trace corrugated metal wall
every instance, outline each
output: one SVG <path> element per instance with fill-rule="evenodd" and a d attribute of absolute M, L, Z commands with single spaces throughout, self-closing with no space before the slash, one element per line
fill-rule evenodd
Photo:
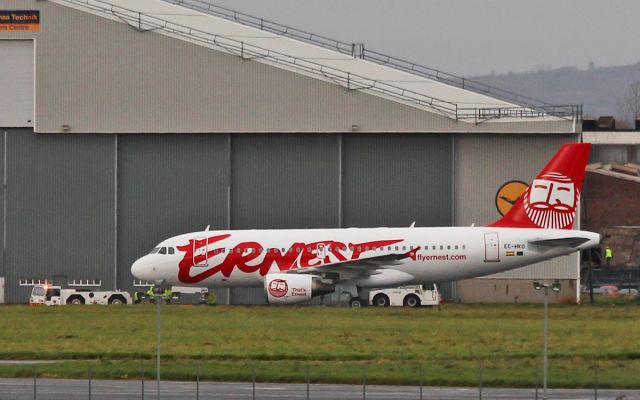
<path fill-rule="evenodd" d="M 417 221 L 417 226 L 450 226 L 452 222 L 451 192 L 452 176 L 452 142 L 451 135 L 429 135 L 407 134 L 382 135 L 377 134 L 354 134 L 345 136 L 343 153 L 344 161 L 344 227 L 400 226 L 409 226 L 413 221 Z"/>
<path fill-rule="evenodd" d="M 246 229 L 327 228 L 338 227 L 339 189 L 339 134 L 243 134 L 232 136 L 232 178 L 233 184 L 232 197 L 232 229 Z"/>
<path fill-rule="evenodd" d="M 30 288 L 19 289 L 17 283 L 20 278 L 38 279 L 51 278 L 55 275 L 61 279 L 100 279 L 106 287 L 113 287 L 114 244 L 113 239 L 114 171 L 111 167 L 114 153 L 114 137 L 107 135 L 79 135 L 45 136 L 33 134 L 30 129 L 9 129 L 7 134 L 6 263 L 7 281 L 6 285 L 8 301 L 26 301 Z"/>
<path fill-rule="evenodd" d="M 480 135 L 456 135 L 455 219 L 457 225 L 485 225 L 500 218 L 495 202 L 496 193 L 503 184 L 512 180 L 530 182 L 546 164 L 562 144 L 579 140 L 578 136 L 574 134 L 557 135 L 495 134 L 484 134 Z M 490 276 L 505 279 L 544 279 L 567 278 L 576 279 L 578 274 L 577 255 L 571 255 L 538 264 Z"/>
<path fill-rule="evenodd" d="M 118 252 L 119 286 L 124 289 L 130 289 L 133 279 L 130 270 L 131 264 L 161 241 L 178 234 L 202 230 L 209 224 L 214 229 L 226 229 L 228 225 L 227 216 L 227 193 L 229 185 L 228 134 L 176 134 L 170 135 L 118 135 Z"/>
<path fill-rule="evenodd" d="M 449 225 L 452 217 L 451 195 L 453 144 L 451 135 L 414 134 L 398 136 L 394 134 L 254 134 L 210 134 L 40 135 L 28 130 L 8 130 L 7 242 L 6 247 L 7 299 L 11 302 L 25 302 L 30 288 L 18 288 L 18 279 L 100 279 L 104 288 L 134 289 L 129 265 L 159 242 L 173 235 L 203 229 L 208 223 L 214 228 L 308 228 L 339 227 L 342 213 L 344 226 L 406 226 L 415 220 L 421 226 Z M 264 303 L 264 294 L 261 289 L 234 289 L 229 293 L 233 303 Z M 226 303 L 228 291 L 216 290 L 220 302 Z"/>
<path fill-rule="evenodd" d="M 338 226 L 339 182 L 339 135 L 333 134 L 243 134 L 232 136 L 232 162 L 231 225 L 233 229 L 244 229 L 329 228 Z M 236 304 L 265 304 L 264 289 L 235 288 L 231 290 L 231 303 Z"/>
<path fill-rule="evenodd" d="M 0 32 L 0 39 L 36 39 L 36 132 L 60 132 L 65 124 L 74 132 L 89 132 L 47 138 L 17 130 L 9 132 L 8 161 L 6 264 L 8 301 L 24 301 L 25 293 L 16 291 L 17 278 L 53 270 L 77 279 L 101 279 L 106 287 L 131 288 L 130 263 L 156 243 L 172 234 L 200 229 L 207 224 L 219 227 L 246 227 L 405 226 L 415 220 L 419 226 L 451 225 L 454 210 L 457 224 L 484 223 L 493 219 L 494 185 L 519 171 L 532 177 L 538 167 L 526 169 L 536 156 L 551 155 L 559 143 L 575 135 L 497 135 L 478 133 L 459 136 L 454 147 L 450 134 L 428 134 L 432 132 L 573 132 L 572 121 L 541 122 L 536 120 L 469 124 L 365 93 L 347 90 L 335 84 L 216 51 L 151 32 L 140 33 L 125 25 L 50 2 L 0 0 L 0 9 L 41 9 L 40 32 Z M 257 297 L 257 290 L 250 293 L 232 292 L 233 300 Z M 239 134 L 229 137 L 228 132 L 278 132 L 265 134 Z M 115 132 L 125 135 L 103 136 L 98 132 Z M 453 170 L 458 194 L 453 197 Z M 179 135 L 158 135 L 169 132 L 184 132 Z M 379 134 L 349 133 L 353 130 Z"/>
<path fill-rule="evenodd" d="M 485 224 L 498 218 L 494 195 L 503 182 L 514 179 L 530 181 L 562 143 L 575 140 L 574 135 L 468 135 L 460 136 L 425 134 L 316 134 L 242 134 L 72 135 L 52 136 L 35 134 L 27 129 L 11 129 L 7 134 L 6 262 L 3 268 L 7 278 L 7 299 L 11 302 L 25 301 L 29 289 L 16 286 L 19 279 L 41 279 L 57 277 L 72 279 L 101 279 L 105 288 L 113 288 L 117 253 L 117 287 L 132 291 L 131 263 L 167 236 L 201 229 L 208 224 L 215 228 L 318 228 L 345 226 L 406 226 L 415 220 L 419 226 L 448 226 L 454 217 L 456 225 Z M 558 278 L 577 278 L 577 257 L 572 256 L 494 276 L 505 279 Z M 230 294 L 234 303 L 264 303 L 264 296 L 261 289 L 233 289 Z M 227 290 L 216 290 L 221 303 L 227 302 Z M 456 195 L 452 191 L 454 169 Z"/>
<path fill-rule="evenodd" d="M 6 241 L 5 232 L 6 226 L 5 215 L 6 211 L 5 206 L 5 195 L 6 187 L 5 176 L 6 148 L 5 144 L 8 137 L 8 131 L 4 129 L 0 129 L 0 168 L 1 174 L 0 174 L 3 184 L 3 190 L 0 191 L 0 205 L 2 212 L 0 212 L 0 242 L 3 246 L 2 257 L 0 257 L 0 277 L 6 277 L 7 272 L 6 263 L 6 251 L 5 253 L 6 246 L 5 239 Z M 6 292 L 5 297 L 6 299 Z"/>

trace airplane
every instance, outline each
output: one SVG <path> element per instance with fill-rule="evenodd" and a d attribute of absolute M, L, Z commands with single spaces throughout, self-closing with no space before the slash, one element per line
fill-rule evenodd
<path fill-rule="evenodd" d="M 216 287 L 263 287 L 269 304 L 294 304 L 307 301 L 316 296 L 334 292 L 339 284 L 351 297 L 350 303 L 352 307 L 365 306 L 365 290 L 467 279 L 502 272 L 547 260 L 600 245 L 600 234 L 572 229 L 591 145 L 587 143 L 571 143 L 562 146 L 506 214 L 500 219 L 484 227 L 425 227 L 375 228 L 254 230 L 202 231 L 184 234 L 164 240 L 149 253 L 133 263 L 130 271 L 138 279 L 165 285 Z M 373 305 L 387 306 L 381 301 Z M 415 301 L 405 305 L 418 306 Z"/>

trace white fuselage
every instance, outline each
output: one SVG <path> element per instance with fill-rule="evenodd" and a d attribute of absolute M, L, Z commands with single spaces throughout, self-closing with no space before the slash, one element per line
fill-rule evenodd
<path fill-rule="evenodd" d="M 401 285 L 448 281 L 488 275 L 528 265 L 599 245 L 599 235 L 591 232 L 571 230 L 481 227 L 440 227 L 436 228 L 360 228 L 338 229 L 206 231 L 181 235 L 165 240 L 151 253 L 137 260 L 132 267 L 132 273 L 139 279 L 150 281 L 162 281 L 170 285 L 218 287 L 263 287 L 266 274 L 295 270 L 322 271 L 320 267 L 334 264 L 332 271 L 338 271 L 337 281 L 352 281 L 360 287 L 381 288 Z M 370 259 L 375 264 L 377 257 L 386 256 L 398 258 L 392 264 L 385 263 L 374 273 L 364 274 L 357 261 Z M 531 244 L 535 241 L 564 238 L 584 238 L 585 242 L 577 246 L 552 246 Z"/>

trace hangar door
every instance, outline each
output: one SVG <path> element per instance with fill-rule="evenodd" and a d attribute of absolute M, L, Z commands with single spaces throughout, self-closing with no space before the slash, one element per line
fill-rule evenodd
<path fill-rule="evenodd" d="M 33 40 L 0 40 L 0 89 L 0 127 L 33 127 L 34 113 L 34 49 Z"/>

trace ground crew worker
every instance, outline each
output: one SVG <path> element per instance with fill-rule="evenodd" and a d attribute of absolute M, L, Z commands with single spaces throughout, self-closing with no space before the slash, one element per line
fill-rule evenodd
<path fill-rule="evenodd" d="M 151 301 L 154 299 L 154 286 L 150 286 L 146 292 L 146 295 L 150 302 Z"/>
<path fill-rule="evenodd" d="M 140 302 L 140 293 L 139 291 L 135 291 L 134 294 L 134 304 L 139 304 Z"/>
<path fill-rule="evenodd" d="M 610 246 L 607 245 L 605 249 L 605 258 L 607 266 L 608 267 L 610 267 L 610 264 L 613 257 L 613 252 Z"/>
<path fill-rule="evenodd" d="M 168 289 L 165 289 L 162 296 L 164 300 L 168 302 L 171 300 L 172 296 L 172 291 L 170 288 L 166 288 Z"/>

